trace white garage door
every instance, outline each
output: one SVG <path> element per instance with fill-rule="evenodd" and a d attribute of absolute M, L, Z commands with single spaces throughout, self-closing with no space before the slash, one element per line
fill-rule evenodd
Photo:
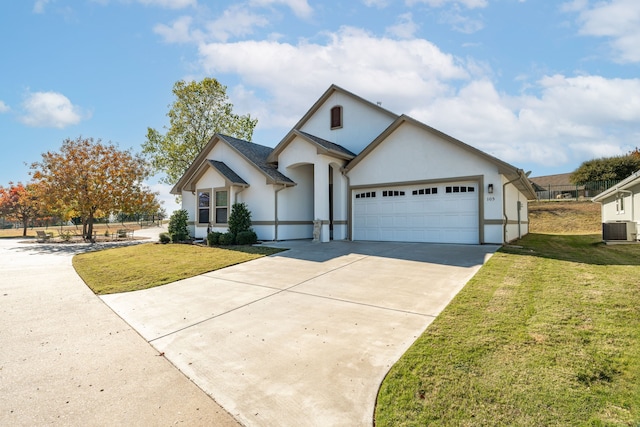
<path fill-rule="evenodd" d="M 354 221 L 353 240 L 450 243 L 479 244 L 479 236 L 478 184 L 474 182 L 458 182 L 454 183 L 417 185 L 403 187 L 375 188 L 354 190 Z"/>

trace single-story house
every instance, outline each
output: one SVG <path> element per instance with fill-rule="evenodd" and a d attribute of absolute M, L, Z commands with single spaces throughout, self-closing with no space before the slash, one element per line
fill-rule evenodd
<path fill-rule="evenodd" d="M 214 135 L 170 192 L 182 196 L 182 205 L 189 213 L 191 234 L 197 238 L 204 238 L 207 230 L 226 231 L 232 203 L 245 202 L 252 214 L 253 227 L 261 241 L 316 238 L 323 242 L 334 239 L 475 244 L 508 242 L 528 233 L 528 201 L 537 197 L 524 171 L 405 115 L 398 115 L 333 84 L 274 148 L 218 134 Z"/>
<path fill-rule="evenodd" d="M 637 171 L 619 183 L 594 197 L 592 200 L 601 204 L 601 211 L 603 227 L 603 240 L 607 241 L 612 240 L 619 240 L 634 241 L 638 240 L 638 231 L 640 220 L 640 171 Z"/>
<path fill-rule="evenodd" d="M 529 178 L 536 192 L 538 199 L 576 199 L 585 196 L 585 189 L 584 185 L 579 185 L 573 184 L 570 180 L 572 173 L 563 173 Z"/>

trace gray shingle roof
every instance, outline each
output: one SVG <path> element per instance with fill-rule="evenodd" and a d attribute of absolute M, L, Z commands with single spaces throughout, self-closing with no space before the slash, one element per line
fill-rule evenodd
<path fill-rule="evenodd" d="M 277 170 L 274 165 L 267 163 L 267 159 L 273 148 L 268 147 L 232 137 L 226 135 L 218 134 L 219 137 L 224 140 L 233 147 L 252 163 L 261 170 L 268 176 L 278 183 L 282 183 L 295 185 L 295 182 Z"/>
<path fill-rule="evenodd" d="M 308 138 L 312 140 L 319 145 L 327 149 L 344 154 L 355 158 L 356 154 L 342 146 L 307 133 L 299 130 L 299 133 L 304 135 Z"/>
<path fill-rule="evenodd" d="M 244 180 L 235 172 L 223 162 L 212 160 L 208 160 L 211 166 L 215 168 L 219 172 L 230 182 L 233 184 L 249 186 L 249 184 Z"/>

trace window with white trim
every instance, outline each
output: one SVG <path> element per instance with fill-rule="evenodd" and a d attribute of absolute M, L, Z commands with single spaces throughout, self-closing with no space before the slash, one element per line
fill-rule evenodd
<path fill-rule="evenodd" d="M 199 190 L 197 194 L 198 196 L 198 224 L 209 224 L 210 220 L 211 194 L 211 192 L 207 190 Z"/>
<path fill-rule="evenodd" d="M 215 190 L 215 224 L 227 224 L 228 220 L 229 203 L 229 199 L 228 195 L 229 193 L 227 189 L 221 190 Z"/>

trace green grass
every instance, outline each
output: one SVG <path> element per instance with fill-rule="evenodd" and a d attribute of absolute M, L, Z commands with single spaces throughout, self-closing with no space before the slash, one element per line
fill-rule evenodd
<path fill-rule="evenodd" d="M 552 235 L 530 234 L 516 244 L 522 247 L 507 247 L 496 253 L 390 371 L 379 392 L 375 414 L 376 426 L 423 426 L 430 425 L 473 426 L 515 425 L 520 426 L 640 426 L 640 245 L 603 245 L 598 235 Z"/>
<path fill-rule="evenodd" d="M 280 249 L 246 246 L 234 246 L 227 249 L 178 244 L 159 244 L 149 243 L 80 254 L 73 257 L 73 266 L 84 281 L 96 294 L 108 294 L 145 289 L 169 283 L 244 262 L 281 251 Z"/>

